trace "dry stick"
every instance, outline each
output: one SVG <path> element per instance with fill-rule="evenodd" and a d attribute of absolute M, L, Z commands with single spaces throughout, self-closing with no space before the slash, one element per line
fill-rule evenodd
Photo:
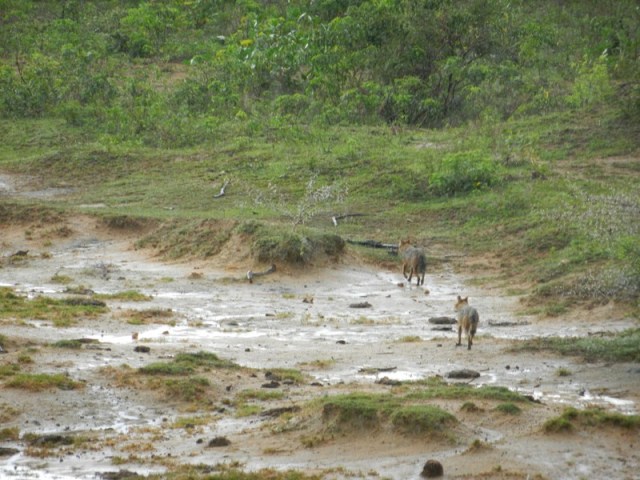
<path fill-rule="evenodd" d="M 224 196 L 225 194 L 225 189 L 227 186 L 229 182 L 225 182 L 221 188 L 220 192 L 218 194 L 214 195 L 214 198 L 218 198 Z"/>
<path fill-rule="evenodd" d="M 246 276 L 249 281 L 249 283 L 253 283 L 253 279 L 254 277 L 263 276 L 272 273 L 276 271 L 276 267 L 273 263 L 269 268 L 263 271 L 259 272 L 254 272 L 250 270 L 247 272 Z"/>
<path fill-rule="evenodd" d="M 368 214 L 362 213 L 355 213 L 351 214 L 335 215 L 331 217 L 334 226 L 338 226 L 338 220 L 345 219 L 345 218 L 354 217 L 365 216 Z"/>

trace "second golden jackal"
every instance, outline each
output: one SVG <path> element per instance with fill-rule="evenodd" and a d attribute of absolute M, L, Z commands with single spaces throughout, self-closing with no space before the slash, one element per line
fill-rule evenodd
<path fill-rule="evenodd" d="M 403 258 L 403 275 L 408 281 L 410 284 L 414 273 L 417 278 L 417 285 L 423 285 L 426 271 L 426 257 L 422 249 L 412 246 L 409 240 L 400 240 L 398 248 L 398 252 Z"/>
<path fill-rule="evenodd" d="M 468 304 L 468 297 L 463 298 L 459 295 L 455 307 L 455 311 L 457 312 L 458 332 L 458 342 L 455 346 L 461 346 L 461 338 L 463 328 L 465 330 L 468 342 L 468 350 L 470 350 L 473 342 L 473 338 L 475 335 L 479 321 L 479 315 L 476 309 L 472 307 Z"/>

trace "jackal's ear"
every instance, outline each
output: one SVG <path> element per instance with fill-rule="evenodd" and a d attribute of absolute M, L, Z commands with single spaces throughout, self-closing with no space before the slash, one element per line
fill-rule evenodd
<path fill-rule="evenodd" d="M 462 301 L 462 299 L 460 295 L 457 296 L 458 301 Z"/>
<path fill-rule="evenodd" d="M 469 299 L 468 295 L 467 297 L 463 299 L 463 301 L 468 302 L 468 297 Z"/>

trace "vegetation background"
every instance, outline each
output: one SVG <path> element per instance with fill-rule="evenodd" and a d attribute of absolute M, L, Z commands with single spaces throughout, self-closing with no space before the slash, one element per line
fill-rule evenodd
<path fill-rule="evenodd" d="M 123 218 L 159 222 L 157 231 L 143 240 L 170 255 L 214 255 L 235 232 L 246 236 L 258 261 L 311 262 L 319 252 L 336 256 L 344 249 L 344 238 L 369 238 L 392 243 L 409 233 L 422 244 L 497 257 L 505 279 L 527 285 L 537 312 L 556 316 L 579 304 L 595 305 L 614 300 L 638 313 L 640 290 L 640 10 L 636 0 L 374 0 L 258 1 L 246 0 L 88 1 L 0 0 L 0 170 L 37 179 L 43 187 L 72 187 L 71 193 L 53 204 L 58 210 L 99 212 L 118 224 Z M 22 204 L 0 200 L 1 219 L 19 217 L 34 199 Z M 334 227 L 331 215 L 367 213 Z M 225 196 L 215 196 L 227 184 Z"/>

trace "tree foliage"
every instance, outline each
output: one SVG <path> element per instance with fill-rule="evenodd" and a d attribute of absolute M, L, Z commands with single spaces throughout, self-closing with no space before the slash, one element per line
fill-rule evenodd
<path fill-rule="evenodd" d="M 324 0 L 312 2 L 276 0 L 270 2 L 218 0 L 117 1 L 111 0 L 44 2 L 32 0 L 0 0 L 0 115 L 7 117 L 31 117 L 63 114 L 69 121 L 103 129 L 118 137 L 161 143 L 198 143 L 220 121 L 272 114 L 291 115 L 302 121 L 405 124 L 432 127 L 490 118 L 504 118 L 565 108 L 582 109 L 615 98 L 612 93 L 621 92 L 626 114 L 640 118 L 640 8 L 634 0 L 576 2 L 484 0 Z"/>

